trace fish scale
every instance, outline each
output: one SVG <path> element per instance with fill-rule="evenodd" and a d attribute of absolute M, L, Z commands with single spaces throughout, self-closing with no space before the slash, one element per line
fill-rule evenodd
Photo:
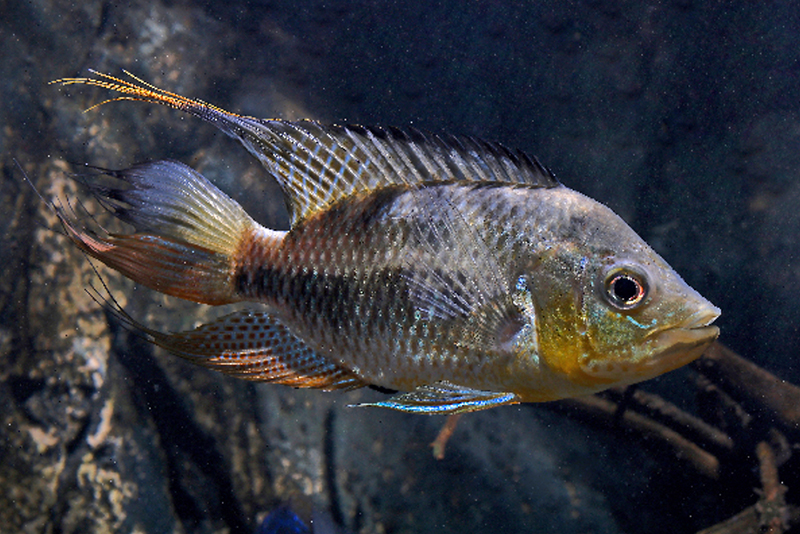
<path fill-rule="evenodd" d="M 96 72 L 97 78 L 67 78 L 56 83 L 92 85 L 121 93 L 115 100 L 136 100 L 169 106 L 207 120 L 242 144 L 280 184 L 291 214 L 291 229 L 285 232 L 265 228 L 251 218 L 242 207 L 191 168 L 174 161 L 151 162 L 120 171 L 101 171 L 117 181 L 112 185 L 89 182 L 89 191 L 112 213 L 135 228 L 133 233 L 109 235 L 90 221 L 56 208 L 67 234 L 82 250 L 137 282 L 167 294 L 211 305 L 247 301 L 261 309 L 241 311 L 185 333 L 165 334 L 140 324 L 112 302 L 108 306 L 122 321 L 168 351 L 203 366 L 248 379 L 322 389 L 350 389 L 369 385 L 401 391 L 394 397 L 368 405 L 426 414 L 451 414 L 522 402 L 539 402 L 586 394 L 655 377 L 694 360 L 716 338 L 719 329 L 711 324 L 721 312 L 694 290 L 619 217 L 601 204 L 562 185 L 535 157 L 475 138 L 431 135 L 418 131 L 246 117 L 157 88 L 132 76 L 130 82 Z"/>
<path fill-rule="evenodd" d="M 361 369 L 380 369 L 383 378 L 390 374 L 387 369 L 397 368 L 397 362 L 417 362 L 417 370 L 404 365 L 404 374 L 414 375 L 421 381 L 440 380 L 454 373 L 453 364 L 447 361 L 455 353 L 441 350 L 440 338 L 447 336 L 445 323 L 439 336 L 425 328 L 426 333 L 415 339 L 407 333 L 413 330 L 421 331 L 422 318 L 416 316 L 417 309 L 409 301 L 406 279 L 415 275 L 404 274 L 403 255 L 397 253 L 409 238 L 387 240 L 374 237 L 385 233 L 384 226 L 393 226 L 398 214 L 386 213 L 382 222 L 374 221 L 375 213 L 365 217 L 364 210 L 374 211 L 374 207 L 349 209 L 348 205 L 341 206 L 304 222 L 290 233 L 285 242 L 287 262 L 292 266 L 283 272 L 279 269 L 247 278 L 251 279 L 254 290 L 247 297 L 294 309 L 289 325 L 304 339 L 314 339 L 319 331 L 328 335 L 316 343 L 325 347 L 328 354 L 354 354 L 351 363 Z M 360 248 L 353 243 L 336 243 L 343 250 L 361 250 L 361 255 L 350 257 L 348 262 L 315 264 L 306 252 L 328 247 L 330 242 L 350 234 L 365 242 Z M 433 375 L 427 362 L 444 360 L 437 377 Z M 397 206 L 396 195 L 387 196 L 378 203 L 387 206 Z M 374 340 L 373 345 L 364 345 L 363 338 Z M 383 343 L 384 339 L 397 340 L 391 344 Z M 277 295 L 274 288 L 285 288 Z"/>

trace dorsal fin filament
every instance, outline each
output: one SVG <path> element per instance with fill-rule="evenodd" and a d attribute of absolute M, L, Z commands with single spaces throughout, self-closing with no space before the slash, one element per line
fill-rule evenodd
<path fill-rule="evenodd" d="M 233 116 L 241 117 L 205 102 L 189 98 L 157 87 L 139 78 L 126 70 L 122 71 L 140 85 L 97 71 L 89 69 L 91 73 L 99 77 L 101 79 L 80 77 L 72 78 L 62 78 L 49 82 L 49 84 L 59 84 L 63 86 L 78 84 L 99 87 L 127 95 L 107 99 L 86 109 L 85 112 L 89 112 L 106 104 L 118 101 L 138 101 L 163 105 L 179 110 L 197 114 L 204 109 Z"/>

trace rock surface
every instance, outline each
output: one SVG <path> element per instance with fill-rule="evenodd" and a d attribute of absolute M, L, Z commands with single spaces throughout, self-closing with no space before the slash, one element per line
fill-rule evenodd
<path fill-rule="evenodd" d="M 278 188 L 240 147 L 207 125 L 168 109 L 123 102 L 82 113 L 105 96 L 96 91 L 45 85 L 52 79 L 125 69 L 158 86 L 254 116 L 305 117 L 480 135 L 536 154 L 570 186 L 605 202 L 623 216 L 697 288 L 725 311 L 721 324 L 725 343 L 798 383 L 800 371 L 790 360 L 800 348 L 798 334 L 798 149 L 797 14 L 792 8 L 740 1 L 725 7 L 695 1 L 392 3 L 377 9 L 372 2 L 325 3 L 315 0 L 227 3 L 178 1 L 111 3 L 92 0 L 68 3 L 0 1 L 0 149 L 3 174 L 0 180 L 0 402 L 3 406 L 0 448 L 0 525 L 10 532 L 253 532 L 259 516 L 287 500 L 306 517 L 322 510 L 354 533 L 454 532 L 669 532 L 698 530 L 734 513 L 749 489 L 697 481 L 662 456 L 610 429 L 603 432 L 536 405 L 504 408 L 463 418 L 443 461 L 433 460 L 429 446 L 443 420 L 345 407 L 376 392 L 332 394 L 245 383 L 193 367 L 153 349 L 111 322 L 85 289 L 100 284 L 92 265 L 58 231 L 57 221 L 23 179 L 23 169 L 44 197 L 73 201 L 82 195 L 66 176 L 84 162 L 117 169 L 144 160 L 174 158 L 192 165 L 237 199 L 265 225 L 284 229 L 288 223 Z M 138 319 L 160 329 L 184 329 L 222 312 L 171 300 L 130 284 L 101 267 L 97 270 L 113 295 Z M 648 385 L 683 403 L 687 374 L 683 370 Z"/>

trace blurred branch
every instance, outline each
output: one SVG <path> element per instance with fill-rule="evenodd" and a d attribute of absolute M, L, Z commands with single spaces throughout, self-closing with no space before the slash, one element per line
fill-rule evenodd
<path fill-rule="evenodd" d="M 712 345 L 700 359 L 693 364 L 698 371 L 743 403 L 750 410 L 757 411 L 773 419 L 782 426 L 796 433 L 800 430 L 800 388 L 779 378 L 735 353 L 718 342 Z"/>
<path fill-rule="evenodd" d="M 710 418 L 719 426 L 727 430 L 729 434 L 733 432 L 741 433 L 747 430 L 753 422 L 753 416 L 745 411 L 743 407 L 728 394 L 702 374 L 695 374 L 695 382 L 697 386 L 698 406 L 704 413 L 699 414 Z"/>
<path fill-rule="evenodd" d="M 636 435 L 651 448 L 660 448 L 708 479 L 719 480 L 721 472 L 720 458 L 708 450 L 714 451 L 727 461 L 736 462 L 753 457 L 754 443 L 761 486 L 758 501 L 725 521 L 701 531 L 696 534 L 783 534 L 793 525 L 800 524 L 800 508 L 785 501 L 787 489 L 780 481 L 778 467 L 788 460 L 800 436 L 800 388 L 777 377 L 718 343 L 714 343 L 693 366 L 699 373 L 696 379 L 698 405 L 705 415 L 721 428 L 685 411 L 656 395 L 633 389 L 612 389 L 599 396 L 580 397 L 547 404 L 552 408 L 604 428 L 615 426 L 632 435 Z M 450 417 L 432 445 L 437 458 L 443 457 L 445 445 L 455 429 L 459 417 Z"/>
<path fill-rule="evenodd" d="M 433 455 L 435 459 L 440 460 L 444 459 L 446 445 L 454 432 L 458 422 L 463 414 L 452 414 L 447 416 L 445 423 L 440 431 L 434 441 L 430 444 L 433 450 Z"/>
<path fill-rule="evenodd" d="M 712 447 L 720 451 L 731 451 L 734 447 L 734 440 L 723 431 L 707 423 L 698 417 L 688 413 L 657 395 L 649 393 L 637 388 L 629 397 L 627 407 L 637 410 L 655 421 L 663 424 L 679 432 L 685 437 L 703 447 Z M 622 391 L 615 389 L 610 393 L 622 395 Z M 621 400 L 614 398 L 617 402 Z"/>
<path fill-rule="evenodd" d="M 625 430 L 636 433 L 646 440 L 668 448 L 676 458 L 690 464 L 695 470 L 711 479 L 717 479 L 719 475 L 719 462 L 717 458 L 674 430 L 652 420 L 645 416 L 628 409 L 619 415 L 618 405 L 611 401 L 597 396 L 590 396 L 560 401 L 560 405 L 569 407 L 607 425 L 616 423 L 622 426 Z"/>
<path fill-rule="evenodd" d="M 756 506 L 760 516 L 759 526 L 762 532 L 772 534 L 782 534 L 787 526 L 788 520 L 784 495 L 787 489 L 779 482 L 778 471 L 774 451 L 768 443 L 763 441 L 758 443 L 756 451 L 759 462 L 761 483 L 763 492 L 761 498 Z"/>
<path fill-rule="evenodd" d="M 709 528 L 698 531 L 697 534 L 783 534 L 792 524 L 797 524 L 800 519 L 800 508 L 787 505 L 783 497 L 787 488 L 780 483 L 775 454 L 771 446 L 767 442 L 763 441 L 756 446 L 756 455 L 758 459 L 761 484 L 760 498 L 757 503 L 746 508 L 741 512 L 730 518 Z"/>

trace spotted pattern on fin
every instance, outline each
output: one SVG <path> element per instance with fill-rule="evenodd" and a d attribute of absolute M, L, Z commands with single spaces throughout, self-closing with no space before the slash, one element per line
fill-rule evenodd
<path fill-rule="evenodd" d="M 328 126 L 309 120 L 295 122 L 256 119 L 248 117 L 231 117 L 226 125 L 224 119 L 213 123 L 239 140 L 278 180 L 287 196 L 294 223 L 353 194 L 396 185 L 418 185 L 431 182 L 461 181 L 519 183 L 535 186 L 554 187 L 558 185 L 554 177 L 540 163 L 521 152 L 509 150 L 501 145 L 466 137 L 441 137 L 416 131 L 408 133 L 395 129 L 366 128 L 359 126 Z"/>
<path fill-rule="evenodd" d="M 117 305 L 106 302 L 106 307 L 131 329 L 145 336 L 148 340 L 174 354 L 199 365 L 243 379 L 283 384 L 299 388 L 338 389 L 354 389 L 367 385 L 351 372 L 321 357 L 295 336 L 282 324 L 268 313 L 245 310 L 230 314 L 190 331 L 168 334 L 154 330 L 140 324 Z"/>

